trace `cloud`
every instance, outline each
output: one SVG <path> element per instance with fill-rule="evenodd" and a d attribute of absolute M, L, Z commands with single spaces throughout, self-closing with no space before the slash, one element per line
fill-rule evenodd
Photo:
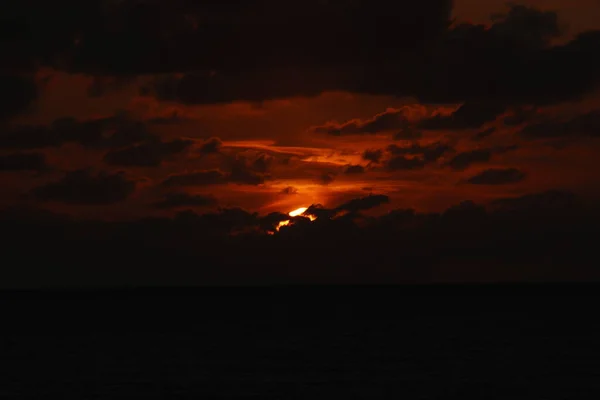
<path fill-rule="evenodd" d="M 457 170 L 463 170 L 469 168 L 471 165 L 481 163 L 486 163 L 490 161 L 492 156 L 491 150 L 487 149 L 478 149 L 464 152 L 458 154 L 449 161 L 448 164 L 452 169 Z"/>
<path fill-rule="evenodd" d="M 423 134 L 423 133 L 412 128 L 406 127 L 408 128 L 404 128 L 393 136 L 394 140 L 414 140 L 422 138 Z"/>
<path fill-rule="evenodd" d="M 345 171 L 345 174 L 362 174 L 365 172 L 365 168 L 363 166 L 359 165 L 351 165 L 347 167 Z"/>
<path fill-rule="evenodd" d="M 189 173 L 171 175 L 162 182 L 162 185 L 166 187 L 202 186 L 226 183 L 226 176 L 223 172 L 216 170 L 208 170 L 204 171 L 200 171 Z"/>
<path fill-rule="evenodd" d="M 46 158 L 44 154 L 40 153 L 16 153 L 0 156 L 0 171 L 42 171 L 48 169 L 48 165 L 46 163 Z"/>
<path fill-rule="evenodd" d="M 59 181 L 35 188 L 32 193 L 35 198 L 42 201 L 54 201 L 77 205 L 104 205 L 116 203 L 124 200 L 134 192 L 136 186 L 135 182 L 129 180 L 121 173 L 112 174 L 103 172 L 96 175 L 91 174 L 89 170 L 76 170 L 78 171 L 69 172 Z"/>
<path fill-rule="evenodd" d="M 265 174 L 266 173 L 267 173 L 270 168 L 272 163 L 273 163 L 274 157 L 265 154 L 261 154 L 252 164 L 252 169 L 257 172 Z"/>
<path fill-rule="evenodd" d="M 482 140 L 488 137 L 494 133 L 495 131 L 496 133 L 496 129 L 495 127 L 491 127 L 480 131 L 473 136 L 472 139 L 473 141 L 477 141 Z"/>
<path fill-rule="evenodd" d="M 462 105 L 454 112 L 448 116 L 437 115 L 421 121 L 418 125 L 421 129 L 434 130 L 467 129 L 478 128 L 482 126 L 486 123 L 495 120 L 497 116 L 505 111 L 506 106 L 500 103 L 492 102 L 487 103 L 481 102 L 467 102 Z"/>
<path fill-rule="evenodd" d="M 248 164 L 246 158 L 239 156 L 233 161 L 228 179 L 232 182 L 240 184 L 259 185 L 264 183 L 265 179 L 265 173 L 268 167 L 268 163 L 265 159 L 263 154 L 251 164 Z"/>
<path fill-rule="evenodd" d="M 509 145 L 507 146 L 499 146 L 488 148 L 475 149 L 459 153 L 452 158 L 447 164 L 449 166 L 453 169 L 459 171 L 464 170 L 475 164 L 480 164 L 489 162 L 494 154 L 501 155 L 518 149 L 518 145 Z"/>
<path fill-rule="evenodd" d="M 369 195 L 369 196 L 361 198 L 351 200 L 337 207 L 336 210 L 341 211 L 347 211 L 353 213 L 357 212 L 371 209 L 380 206 L 380 205 L 389 203 L 389 197 L 384 195 Z"/>
<path fill-rule="evenodd" d="M 198 151 L 202 154 L 212 154 L 219 153 L 220 150 L 222 146 L 222 141 L 218 138 L 210 138 L 201 145 Z"/>
<path fill-rule="evenodd" d="M 528 139 L 546 139 L 586 137 L 600 137 L 600 110 L 593 110 L 589 112 L 572 118 L 568 120 L 550 120 L 538 123 L 528 125 L 519 132 L 519 136 Z"/>
<path fill-rule="evenodd" d="M 280 193 L 286 195 L 293 195 L 298 193 L 298 190 L 295 188 L 290 186 L 283 189 L 282 189 Z"/>
<path fill-rule="evenodd" d="M 11 149 L 39 149 L 51 147 L 58 147 L 66 143 L 77 143 L 89 148 L 116 148 L 128 146 L 138 143 L 157 140 L 155 135 L 149 133 L 147 127 L 144 123 L 132 120 L 122 115 L 81 121 L 68 117 L 58 119 L 48 126 L 25 126 L 9 128 L 0 133 L 0 148 Z"/>
<path fill-rule="evenodd" d="M 363 153 L 362 158 L 365 160 L 375 163 L 379 163 L 383 155 L 383 151 L 379 149 L 375 150 L 367 150 Z"/>
<path fill-rule="evenodd" d="M 380 113 L 369 119 L 365 120 L 360 120 L 356 119 L 348 121 L 342 124 L 330 123 L 312 128 L 313 132 L 327 134 L 335 136 L 366 134 L 374 134 L 401 129 L 409 130 L 409 118 L 416 111 L 411 107 L 407 106 L 399 109 L 389 109 L 384 112 Z M 414 137 L 417 133 L 411 131 L 409 136 Z"/>
<path fill-rule="evenodd" d="M 167 142 L 157 141 L 136 145 L 122 149 L 117 150 L 113 150 L 107 153 L 103 160 L 108 164 L 118 166 L 159 167 L 168 157 L 181 153 L 190 147 L 194 142 L 190 140 L 179 139 Z"/>
<path fill-rule="evenodd" d="M 525 179 L 526 175 L 524 172 L 514 168 L 508 168 L 506 169 L 487 169 L 468 179 L 467 183 L 478 185 L 500 185 L 520 182 Z"/>
<path fill-rule="evenodd" d="M 403 156 L 394 156 L 386 162 L 386 168 L 391 171 L 410 170 L 422 169 L 426 165 L 425 161 L 419 158 L 413 157 L 415 158 L 410 158 Z"/>
<path fill-rule="evenodd" d="M 258 185 L 263 184 L 268 177 L 263 171 L 264 164 L 254 162 L 250 164 L 246 158 L 239 155 L 228 160 L 229 171 L 225 172 L 218 170 L 204 170 L 187 173 L 171 175 L 160 184 L 165 187 L 203 186 L 224 184 L 231 183 L 251 185 Z M 261 160 L 260 156 L 257 160 Z"/>
<path fill-rule="evenodd" d="M 187 193 L 172 193 L 166 195 L 164 199 L 156 203 L 155 202 L 155 207 L 161 209 L 170 209 L 184 207 L 204 207 L 213 206 L 217 204 L 216 198 L 209 196 L 195 195 L 191 195 Z"/>
<path fill-rule="evenodd" d="M 387 151 L 393 155 L 406 155 L 417 156 L 427 163 L 436 161 L 453 149 L 447 144 L 439 142 L 434 142 L 434 143 L 423 145 L 415 143 L 408 147 L 401 147 L 394 144 L 387 147 Z"/>
<path fill-rule="evenodd" d="M 334 179 L 332 175 L 327 173 L 323 173 L 325 174 L 320 175 L 317 180 L 321 185 L 328 185 L 334 181 Z"/>

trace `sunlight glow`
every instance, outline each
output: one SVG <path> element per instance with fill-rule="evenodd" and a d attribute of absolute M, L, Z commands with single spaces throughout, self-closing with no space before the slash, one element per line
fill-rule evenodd
<path fill-rule="evenodd" d="M 311 222 L 312 221 L 316 220 L 316 217 L 312 215 L 303 215 L 305 211 L 306 212 L 307 208 L 306 207 L 302 207 L 287 213 L 291 217 L 303 216 L 309 218 Z M 285 220 L 280 222 L 276 228 L 277 231 L 279 231 L 281 227 L 290 225 L 291 220 Z"/>
<path fill-rule="evenodd" d="M 303 214 L 307 209 L 306 207 L 302 207 L 300 208 L 299 208 L 288 213 L 290 214 L 287 214 L 291 216 L 291 217 L 295 217 Z"/>

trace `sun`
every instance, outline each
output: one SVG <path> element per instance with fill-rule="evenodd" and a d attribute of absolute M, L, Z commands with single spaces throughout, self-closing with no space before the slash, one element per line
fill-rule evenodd
<path fill-rule="evenodd" d="M 294 217 L 298 216 L 303 214 L 307 209 L 306 207 L 302 207 L 288 213 L 289 216 Z"/>
<path fill-rule="evenodd" d="M 315 221 L 316 217 L 312 215 L 302 215 L 309 209 L 306 207 L 301 207 L 288 213 L 289 216 L 291 217 L 304 216 L 310 219 L 310 221 Z M 290 225 L 290 220 L 283 220 L 285 221 L 280 221 L 276 229 L 278 231 L 279 231 L 281 227 L 285 226 Z"/>

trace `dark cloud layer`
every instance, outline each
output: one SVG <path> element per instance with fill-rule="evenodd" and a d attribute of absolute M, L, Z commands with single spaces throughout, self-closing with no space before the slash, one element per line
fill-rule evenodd
<path fill-rule="evenodd" d="M 124 200 L 134 192 L 136 186 L 135 182 L 129 180 L 121 173 L 112 174 L 108 173 L 100 173 L 96 175 L 87 170 L 79 170 L 68 173 L 59 181 L 36 188 L 32 191 L 33 196 L 39 200 L 60 202 L 68 204 L 81 205 L 101 205 L 117 203 Z"/>
<path fill-rule="evenodd" d="M 551 46 L 551 40 L 562 34 L 556 13 L 515 5 L 503 15 L 497 15 L 491 27 L 465 23 L 451 26 L 451 0 L 431 0 L 416 2 L 359 1 L 346 3 L 309 1 L 293 8 L 274 1 L 255 0 L 222 7 L 213 2 L 191 2 L 180 0 L 166 4 L 151 1 L 85 2 L 66 1 L 58 5 L 38 0 L 29 0 L 3 7 L 4 32 L 0 44 L 13 69 L 29 70 L 36 64 L 93 75 L 100 82 L 114 82 L 108 78 L 153 74 L 167 74 L 145 89 L 145 94 L 190 104 L 212 104 L 239 100 L 258 101 L 302 95 L 309 96 L 332 90 L 413 97 L 427 103 L 464 103 L 463 107 L 448 119 L 440 117 L 430 122 L 434 128 L 480 126 L 507 106 L 552 104 L 577 98 L 593 89 L 598 83 L 600 32 L 584 32 L 566 44 Z M 19 101 L 11 102 L 13 110 L 3 110 L 6 115 L 21 111 L 35 95 L 26 95 Z M 33 93 L 10 77 L 15 93 Z"/>
<path fill-rule="evenodd" d="M 419 40 L 415 33 L 423 34 L 425 27 L 410 32 L 409 36 L 414 39 L 413 45 L 403 48 L 401 42 L 387 48 L 381 44 L 374 45 L 387 57 L 385 63 L 375 57 L 361 58 L 369 52 L 348 51 L 356 57 L 351 61 L 335 51 L 328 56 L 335 54 L 339 63 L 329 71 L 323 60 L 318 67 L 308 68 L 309 60 L 294 59 L 295 68 L 270 70 L 264 69 L 243 69 L 244 62 L 240 64 L 241 74 L 193 74 L 157 83 L 155 93 L 159 98 L 187 103 L 204 103 L 288 97 L 294 95 L 312 95 L 329 90 L 342 90 L 359 93 L 411 96 L 425 103 L 463 103 L 462 107 L 449 117 L 435 117 L 422 123 L 422 127 L 430 129 L 476 128 L 493 119 L 509 106 L 553 104 L 578 98 L 593 89 L 598 84 L 600 60 L 595 56 L 600 48 L 600 32 L 585 32 L 565 45 L 551 46 L 550 41 L 560 35 L 557 14 L 515 5 L 504 16 L 498 16 L 490 28 L 465 23 L 447 29 L 447 18 L 439 18 L 444 6 L 437 8 L 434 2 L 422 2 L 423 7 L 431 7 L 419 15 L 418 21 L 428 21 L 433 29 L 426 34 L 431 40 Z M 360 130 L 356 125 L 342 128 L 333 127 L 326 132 L 337 136 L 346 133 L 373 133 L 370 128 Z M 390 18 L 399 18 L 386 7 L 381 7 L 381 12 L 390 12 Z M 394 25 L 406 30 L 410 25 L 401 25 L 396 20 Z M 403 34 L 394 31 L 393 36 L 397 40 Z M 369 39 L 364 38 L 356 44 L 366 44 Z M 403 18 L 411 15 L 410 6 Z M 395 47 L 395 54 L 386 51 Z M 335 23 L 331 23 L 331 30 L 336 29 Z"/>
<path fill-rule="evenodd" d="M 45 284 L 85 283 L 102 284 L 138 284 L 141 276 L 145 283 L 175 284 L 306 282 L 367 283 L 416 282 L 434 282 L 446 280 L 449 274 L 464 281 L 600 279 L 594 260 L 585 261 L 593 252 L 593 240 L 599 214 L 583 205 L 571 194 L 559 190 L 497 201 L 489 208 L 466 201 L 438 214 L 425 214 L 410 210 L 399 209 L 378 217 L 337 217 L 321 207 L 313 206 L 314 215 L 321 214 L 313 223 L 302 217 L 272 235 L 268 235 L 279 222 L 289 217 L 281 213 L 273 213 L 263 217 L 238 209 L 225 209 L 205 214 L 184 211 L 171 218 L 155 218 L 122 222 L 81 222 L 43 213 L 27 213 L 11 210 L 0 213 L 1 229 L 6 241 L 7 256 L 19 254 L 20 264 L 2 269 L 3 285 L 31 282 L 25 276 L 43 278 Z M 385 197 L 373 196 L 345 203 L 345 209 L 360 210 L 385 202 Z M 46 260 L 60 256 L 61 262 L 53 266 L 51 275 Z M 153 265 L 169 265 L 168 269 L 153 269 Z M 23 251 L 34 244 L 37 252 Z M 573 260 L 573 253 L 582 257 L 580 261 Z M 476 264 L 476 269 L 464 268 Z"/>

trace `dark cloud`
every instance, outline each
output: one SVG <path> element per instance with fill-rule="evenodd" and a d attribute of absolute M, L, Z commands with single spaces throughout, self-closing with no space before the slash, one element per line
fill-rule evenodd
<path fill-rule="evenodd" d="M 460 153 L 453 157 L 448 163 L 451 168 L 455 170 L 463 170 L 469 168 L 471 165 L 481 163 L 486 163 L 490 161 L 492 157 L 492 151 L 489 149 L 477 149 Z"/>
<path fill-rule="evenodd" d="M 268 168 L 268 162 L 265 160 L 264 155 L 260 155 L 253 163 L 248 163 L 248 160 L 244 157 L 239 156 L 232 161 L 231 171 L 228 178 L 232 182 L 241 184 L 258 185 L 264 183 L 266 177 L 265 173 Z"/>
<path fill-rule="evenodd" d="M 365 160 L 375 163 L 379 163 L 383 155 L 383 151 L 379 149 L 375 150 L 367 150 L 363 153 L 362 158 Z"/>
<path fill-rule="evenodd" d="M 406 131 L 405 136 L 412 138 L 420 137 L 418 133 L 410 129 L 408 115 L 410 108 L 403 108 L 401 109 L 390 109 L 382 113 L 376 115 L 372 118 L 367 120 L 352 120 L 342 124 L 335 124 L 331 123 L 321 126 L 313 127 L 312 130 L 317 133 L 323 133 L 335 136 L 365 134 L 371 134 L 402 129 L 401 133 Z"/>
<path fill-rule="evenodd" d="M 0 124 L 28 110 L 33 102 L 38 98 L 38 89 L 34 80 L 30 77 L 26 75 L 11 75 L 3 74 L 0 69 Z"/>
<path fill-rule="evenodd" d="M 359 165 L 351 165 L 347 167 L 345 171 L 346 174 L 361 174 L 365 172 L 365 168 L 363 166 Z"/>
<path fill-rule="evenodd" d="M 512 114 L 504 118 L 503 123 L 506 126 L 517 126 L 523 124 L 527 122 L 536 115 L 537 110 L 535 107 L 529 108 L 518 107 L 514 110 Z"/>
<path fill-rule="evenodd" d="M 514 151 L 518 150 L 519 147 L 516 145 L 509 145 L 505 146 L 496 146 L 490 149 L 495 154 L 503 154 Z"/>
<path fill-rule="evenodd" d="M 186 207 L 204 207 L 213 206 L 217 204 L 216 198 L 210 196 L 194 195 L 186 193 L 172 193 L 166 195 L 164 199 L 156 203 L 155 202 L 155 207 L 161 209 L 168 209 Z"/>
<path fill-rule="evenodd" d="M 185 117 L 181 116 L 179 112 L 176 110 L 167 116 L 158 116 L 145 121 L 149 124 L 154 125 L 174 125 L 182 123 L 188 120 Z"/>
<path fill-rule="evenodd" d="M 290 219 L 290 216 L 287 214 L 279 212 L 273 212 L 261 218 L 259 223 L 261 228 L 262 229 L 267 232 L 275 232 L 277 227 L 281 221 L 285 221 Z"/>
<path fill-rule="evenodd" d="M 490 148 L 485 148 L 470 150 L 456 154 L 447 164 L 449 166 L 456 171 L 464 170 L 475 164 L 480 164 L 489 162 L 495 154 L 500 155 L 519 149 L 517 145 L 509 145 L 507 146 L 498 146 Z"/>
<path fill-rule="evenodd" d="M 496 130 L 496 128 L 495 127 L 492 127 L 485 129 L 475 134 L 472 138 L 473 141 L 477 141 L 482 140 L 488 137 L 493 134 Z"/>
<path fill-rule="evenodd" d="M 169 142 L 155 141 L 108 152 L 104 158 L 105 162 L 110 165 L 123 166 L 156 167 L 161 165 L 163 161 L 174 155 L 181 153 L 190 147 L 194 142 L 190 140 L 177 139 Z"/>
<path fill-rule="evenodd" d="M 188 173 L 171 175 L 162 182 L 161 185 L 167 187 L 199 186 L 203 186 L 232 183 L 240 184 L 255 185 L 263 184 L 268 177 L 263 171 L 262 165 L 258 165 L 259 171 L 255 169 L 257 167 L 256 162 L 251 163 L 244 157 L 238 156 L 228 160 L 229 171 L 225 172 L 218 170 L 211 170 L 199 171 Z M 261 160 L 260 156 L 257 160 Z"/>
<path fill-rule="evenodd" d="M 332 175 L 327 173 L 323 173 L 325 174 L 320 175 L 317 180 L 320 184 L 324 185 L 328 185 L 334 181 L 334 179 Z"/>
<path fill-rule="evenodd" d="M 505 111 L 506 106 L 493 102 L 486 103 L 480 102 L 467 102 L 462 105 L 454 112 L 448 116 L 438 115 L 421 121 L 418 126 L 423 129 L 432 130 L 459 129 L 465 129 L 478 128 L 488 122 L 495 120 L 497 115 Z"/>
<path fill-rule="evenodd" d="M 414 140 L 422 138 L 423 134 L 421 132 L 409 127 L 405 128 L 404 128 L 393 136 L 394 140 Z"/>
<path fill-rule="evenodd" d="M 351 200 L 337 207 L 336 210 L 341 211 L 356 212 L 368 210 L 379 206 L 385 204 L 389 203 L 389 197 L 384 195 L 369 195 L 369 196 L 361 198 Z"/>
<path fill-rule="evenodd" d="M 211 154 L 218 153 L 220 150 L 222 146 L 222 141 L 218 138 L 210 138 L 201 145 L 198 151 L 203 154 Z"/>
<path fill-rule="evenodd" d="M 17 153 L 1 156 L 0 157 L 0 171 L 42 171 L 48 169 L 48 165 L 46 163 L 46 158 L 44 154 L 40 153 Z"/>
<path fill-rule="evenodd" d="M 129 180 L 121 173 L 112 174 L 108 173 L 100 173 L 94 176 L 89 170 L 77 170 L 66 174 L 64 178 L 56 182 L 52 183 L 36 188 L 32 192 L 35 198 L 42 201 L 52 201 L 61 202 L 69 204 L 92 205 L 99 205 L 112 204 L 125 200 L 128 196 L 134 192 L 136 186 L 135 182 Z"/>
<path fill-rule="evenodd" d="M 208 170 L 206 171 L 200 171 L 189 173 L 172 175 L 165 179 L 161 184 L 166 187 L 202 186 L 226 183 L 226 175 L 220 171 L 216 170 Z"/>
<path fill-rule="evenodd" d="M 404 156 L 398 155 L 393 157 L 387 161 L 385 165 L 387 169 L 391 171 L 408 170 L 423 169 L 426 163 L 423 159 L 415 157 L 411 158 Z"/>
<path fill-rule="evenodd" d="M 338 212 L 334 209 L 326 209 L 323 205 L 319 204 L 313 204 L 307 208 L 303 215 L 310 215 L 316 217 L 319 222 L 330 219 Z"/>
<path fill-rule="evenodd" d="M 144 123 L 132 120 L 123 115 L 118 115 L 110 117 L 81 121 L 68 117 L 58 119 L 48 126 L 25 126 L 8 128 L 0 133 L 0 148 L 17 149 L 37 149 L 60 146 L 66 143 L 77 143 L 90 148 L 116 148 L 128 146 L 138 143 L 157 140 L 155 135 L 151 134 Z"/>
<path fill-rule="evenodd" d="M 523 128 L 519 133 L 520 136 L 527 139 L 546 139 L 586 137 L 600 137 L 600 110 L 594 110 L 587 113 L 580 115 L 568 120 L 550 120 L 529 125 Z"/>
<path fill-rule="evenodd" d="M 298 193 L 298 190 L 295 188 L 290 186 L 281 190 L 281 194 L 289 195 L 293 195 Z"/>
<path fill-rule="evenodd" d="M 515 168 L 499 169 L 494 168 L 485 170 L 472 177 L 467 180 L 467 183 L 478 185 L 498 185 L 516 183 L 520 182 L 525 179 L 526 175 L 525 173 Z"/>
<path fill-rule="evenodd" d="M 417 156 L 427 163 L 436 161 L 452 149 L 449 145 L 439 142 L 435 142 L 430 144 L 424 145 L 424 146 L 418 143 L 414 143 L 408 147 L 401 147 L 394 144 L 387 147 L 387 151 L 393 155 L 406 155 Z"/>
<path fill-rule="evenodd" d="M 257 172 L 262 173 L 267 173 L 273 163 L 274 157 L 265 154 L 261 154 L 252 164 L 252 169 Z"/>

